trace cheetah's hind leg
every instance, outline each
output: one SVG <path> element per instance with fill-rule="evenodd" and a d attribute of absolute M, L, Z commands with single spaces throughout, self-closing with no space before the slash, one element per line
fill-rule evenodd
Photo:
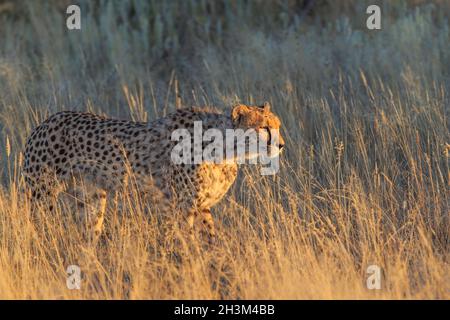
<path fill-rule="evenodd" d="M 24 175 L 26 184 L 24 190 L 25 196 L 28 200 L 30 205 L 30 219 L 37 225 L 43 226 L 42 222 L 49 213 L 54 213 L 57 203 L 58 196 L 65 188 L 64 183 L 58 180 L 54 172 L 43 166 L 42 165 L 40 173 L 30 174 L 24 171 Z"/>

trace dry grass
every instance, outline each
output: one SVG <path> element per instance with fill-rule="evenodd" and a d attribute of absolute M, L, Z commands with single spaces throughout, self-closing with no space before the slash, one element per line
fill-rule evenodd
<path fill-rule="evenodd" d="M 83 31 L 66 31 L 63 18 L 51 1 L 40 7 L 34 0 L 17 2 L 0 13 L 0 153 L 2 185 L 0 192 L 0 298 L 12 299 L 75 298 L 112 299 L 200 298 L 251 299 L 345 298 L 444 299 L 450 298 L 449 264 L 449 135 L 447 119 L 450 102 L 450 38 L 448 2 L 435 0 L 430 5 L 419 1 L 383 1 L 382 31 L 364 30 L 365 1 L 354 1 L 341 9 L 324 0 L 305 17 L 295 11 L 294 1 L 233 2 L 181 1 L 160 2 L 128 1 L 82 1 Z M 61 109 L 91 110 L 112 116 L 143 120 L 154 119 L 181 105 L 215 105 L 224 109 L 238 100 L 249 103 L 269 100 L 282 120 L 287 144 L 279 175 L 262 178 L 256 168 L 244 168 L 232 190 L 214 210 L 220 241 L 213 249 L 188 241 L 176 223 L 171 234 L 164 238 L 161 218 L 143 209 L 136 192 L 132 197 L 122 195 L 120 210 L 112 205 L 106 221 L 106 231 L 95 251 L 85 244 L 65 205 L 55 215 L 42 214 L 42 222 L 34 225 L 29 219 L 29 206 L 19 191 L 23 184 L 19 168 L 24 142 L 31 129 L 50 114 Z M 65 269 L 71 264 L 79 264 L 84 273 L 82 290 L 67 290 Z M 382 290 L 366 289 L 366 268 L 374 263 L 383 269 Z"/>

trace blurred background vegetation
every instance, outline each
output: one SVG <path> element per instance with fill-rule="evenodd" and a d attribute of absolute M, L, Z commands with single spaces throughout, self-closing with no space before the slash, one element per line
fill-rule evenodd
<path fill-rule="evenodd" d="M 8 68 L 14 68 L 15 77 L 38 74 L 46 84 L 50 73 L 46 68 L 46 62 L 52 62 L 53 82 L 65 83 L 65 89 L 73 88 L 86 93 L 86 82 L 72 83 L 70 79 L 113 82 L 118 77 L 124 77 L 126 81 L 145 81 L 141 74 L 147 73 L 157 82 L 175 72 L 178 78 L 202 82 L 211 61 L 228 64 L 227 57 L 235 56 L 247 59 L 253 55 L 255 63 L 244 66 L 242 77 L 251 77 L 260 80 L 272 73 L 275 77 L 298 71 L 308 78 L 313 72 L 312 86 L 335 80 L 339 69 L 349 75 L 357 76 L 360 70 L 376 71 L 385 80 L 392 79 L 408 66 L 418 73 L 427 72 L 434 78 L 449 75 L 449 68 L 441 68 L 440 62 L 449 62 L 450 50 L 441 50 L 448 46 L 450 1 L 441 0 L 356 1 L 310 0 L 277 0 L 209 1 L 205 0 L 141 1 L 90 0 L 74 2 L 82 8 L 82 32 L 70 32 L 65 28 L 66 7 L 74 1 L 66 0 L 0 0 L 0 36 L 3 43 L 0 47 L 0 69 L 8 78 Z M 366 9 L 369 4 L 379 4 L 382 11 L 382 32 L 366 30 Z M 277 58 L 275 68 L 255 68 L 260 64 L 270 63 Z"/>

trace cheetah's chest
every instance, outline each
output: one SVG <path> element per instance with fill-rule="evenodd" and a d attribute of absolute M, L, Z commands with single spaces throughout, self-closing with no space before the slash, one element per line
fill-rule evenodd
<path fill-rule="evenodd" d="M 213 206 L 222 199 L 236 179 L 237 173 L 237 165 L 233 164 L 204 164 L 200 169 L 200 173 L 198 181 L 199 186 L 198 189 L 198 203 L 199 207 L 209 208 Z"/>

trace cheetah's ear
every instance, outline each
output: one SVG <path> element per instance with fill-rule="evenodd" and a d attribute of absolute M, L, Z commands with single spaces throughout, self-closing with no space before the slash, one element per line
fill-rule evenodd
<path fill-rule="evenodd" d="M 270 112 L 271 107 L 269 103 L 270 102 L 265 101 L 263 107 L 264 113 L 266 113 L 266 114 Z"/>
<path fill-rule="evenodd" d="M 248 107 L 245 105 L 237 105 L 233 107 L 231 114 L 232 121 L 235 123 L 239 122 L 240 117 L 246 113 L 248 112 Z"/>

